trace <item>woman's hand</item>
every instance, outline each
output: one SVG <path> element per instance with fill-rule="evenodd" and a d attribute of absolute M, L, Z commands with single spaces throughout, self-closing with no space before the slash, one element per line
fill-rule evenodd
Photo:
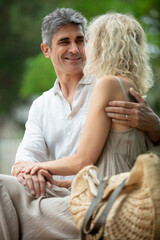
<path fill-rule="evenodd" d="M 24 161 L 18 161 L 14 164 L 13 169 L 12 175 L 17 177 L 19 173 L 21 173 L 23 169 L 23 173 L 25 168 L 26 169 L 32 166 L 32 169 L 37 163 L 30 161 L 26 161 L 22 160 Z"/>
<path fill-rule="evenodd" d="M 45 164 L 43 163 L 34 163 L 32 164 L 33 163 L 29 164 L 28 165 L 23 167 L 21 170 L 22 173 L 30 174 L 29 173 L 32 175 L 37 174 L 35 173 L 42 169 L 48 171 L 48 170 L 49 169 L 45 168 Z"/>

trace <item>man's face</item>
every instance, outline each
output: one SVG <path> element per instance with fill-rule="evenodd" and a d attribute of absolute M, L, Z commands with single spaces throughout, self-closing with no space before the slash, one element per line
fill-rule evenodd
<path fill-rule="evenodd" d="M 53 36 L 52 41 L 52 49 L 49 50 L 50 54 L 50 57 L 54 67 L 57 74 L 57 76 L 61 76 L 61 74 L 77 75 L 82 75 L 85 61 L 85 40 L 83 32 L 81 26 L 77 25 L 65 25 L 56 31 Z"/>

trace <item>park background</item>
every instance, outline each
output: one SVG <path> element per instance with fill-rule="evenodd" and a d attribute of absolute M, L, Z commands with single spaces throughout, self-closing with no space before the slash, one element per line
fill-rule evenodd
<path fill-rule="evenodd" d="M 45 58 L 41 52 L 40 46 L 41 42 L 41 25 L 43 17 L 57 8 L 65 7 L 69 7 L 79 11 L 86 17 L 88 21 L 95 16 L 111 11 L 117 11 L 123 13 L 132 13 L 142 25 L 146 33 L 150 48 L 151 60 L 151 64 L 153 69 L 155 82 L 154 87 L 148 92 L 148 100 L 154 111 L 160 116 L 160 0 L 101 0 L 33 0 L 1 0 L 0 5 L 1 12 L 0 17 L 0 82 L 1 80 L 0 89 L 0 173 L 10 174 L 10 170 L 14 160 L 16 151 L 24 133 L 24 128 L 28 113 L 29 108 L 33 100 L 43 92 L 52 87 L 56 78 L 51 62 Z"/>

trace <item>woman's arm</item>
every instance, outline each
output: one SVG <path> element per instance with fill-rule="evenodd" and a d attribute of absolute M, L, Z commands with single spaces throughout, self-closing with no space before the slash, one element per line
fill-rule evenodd
<path fill-rule="evenodd" d="M 80 139 L 80 143 L 76 154 L 63 158 L 59 159 L 55 161 L 51 161 L 37 164 L 38 166 L 33 168 L 31 172 L 33 175 L 38 169 L 43 168 L 49 171 L 53 175 L 73 175 L 77 173 L 81 169 L 85 166 L 89 164 L 95 164 L 102 150 L 107 138 L 110 128 L 111 122 L 110 118 L 106 114 L 104 110 L 109 101 L 114 100 L 116 95 L 120 88 L 118 83 L 113 76 L 108 76 L 98 80 L 95 86 L 93 93 L 89 110 L 84 128 Z M 124 99 L 119 99 L 122 100 Z"/>
<path fill-rule="evenodd" d="M 76 154 L 63 158 L 59 159 L 55 161 L 46 162 L 38 164 L 45 169 L 49 170 L 50 173 L 54 175 L 73 175 L 77 173 L 81 169 L 85 166 L 89 164 L 95 164 L 101 152 L 107 137 L 110 127 L 111 122 L 108 116 L 106 116 L 105 109 L 106 104 L 111 100 L 110 95 L 110 85 L 108 79 L 99 79 L 96 84 L 93 93 L 89 110 L 86 121 L 80 140 L 79 146 Z"/>

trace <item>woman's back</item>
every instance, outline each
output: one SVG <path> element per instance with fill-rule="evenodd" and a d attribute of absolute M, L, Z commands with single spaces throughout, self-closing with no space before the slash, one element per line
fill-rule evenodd
<path fill-rule="evenodd" d="M 138 155 L 143 153 L 147 151 L 145 140 L 145 136 L 144 132 L 134 128 L 126 128 L 125 126 L 125 129 L 119 125 L 116 125 L 112 124 L 112 128 L 111 128 L 102 152 L 96 164 L 97 167 L 98 165 L 98 178 L 102 178 L 107 175 L 108 176 L 114 175 L 119 173 L 124 172 L 130 171 L 133 166 Z M 123 94 L 126 101 L 129 101 L 126 91 L 120 78 L 116 77 L 115 77 L 119 83 Z"/>
<path fill-rule="evenodd" d="M 145 142 L 145 137 L 143 133 L 137 129 L 133 128 L 130 128 L 126 130 L 115 130 L 111 129 L 109 133 L 108 137 L 98 161 L 97 160 L 96 166 L 98 166 L 98 176 L 100 179 L 106 176 L 110 176 L 124 172 L 126 172 L 130 171 L 134 164 L 138 155 L 146 152 L 147 150 Z"/>

